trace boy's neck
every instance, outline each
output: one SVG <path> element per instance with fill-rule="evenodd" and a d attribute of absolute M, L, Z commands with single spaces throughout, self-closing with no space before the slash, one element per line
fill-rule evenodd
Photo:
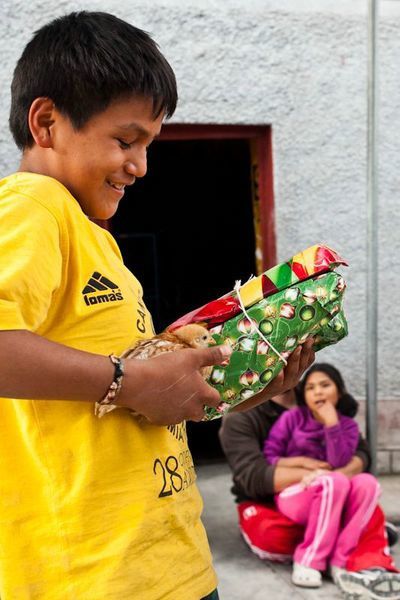
<path fill-rule="evenodd" d="M 52 177 L 54 176 L 51 171 L 50 165 L 47 165 L 48 161 L 43 149 L 36 147 L 26 150 L 23 153 L 18 170 L 20 172 L 24 172 L 35 173 Z"/>

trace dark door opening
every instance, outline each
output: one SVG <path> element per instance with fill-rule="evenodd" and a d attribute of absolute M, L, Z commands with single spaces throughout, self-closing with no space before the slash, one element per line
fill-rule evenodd
<path fill-rule="evenodd" d="M 250 144 L 247 139 L 201 139 L 203 140 L 157 141 L 149 148 L 148 174 L 127 191 L 116 215 L 112 220 L 111 229 L 118 242 L 126 264 L 143 285 L 145 301 L 153 316 L 156 332 L 159 332 L 181 315 L 231 290 L 238 278 L 245 282 L 255 271 L 255 246 L 252 204 Z M 189 444 L 195 460 L 218 458 L 222 456 L 217 434 L 220 424 L 219 420 L 208 423 L 188 423 Z"/>

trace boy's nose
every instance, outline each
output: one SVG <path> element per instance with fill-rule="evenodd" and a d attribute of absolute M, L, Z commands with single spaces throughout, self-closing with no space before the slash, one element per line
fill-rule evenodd
<path fill-rule="evenodd" d="M 145 151 L 140 153 L 135 153 L 135 155 L 130 157 L 128 161 L 125 164 L 125 168 L 126 172 L 138 178 L 142 177 L 146 174 L 147 170 L 147 156 Z"/>

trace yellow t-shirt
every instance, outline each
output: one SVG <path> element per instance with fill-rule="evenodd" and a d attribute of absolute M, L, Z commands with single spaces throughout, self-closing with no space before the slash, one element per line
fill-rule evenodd
<path fill-rule="evenodd" d="M 0 399 L 0 600 L 198 600 L 217 587 L 205 532 L 200 520 L 202 502 L 195 483 L 195 475 L 184 424 L 173 427 L 158 427 L 140 422 L 124 409 L 118 409 L 100 419 L 94 416 L 94 405 L 86 402 Z M 151 320 L 143 302 L 141 285 L 123 264 L 119 250 L 111 235 L 89 220 L 66 188 L 54 179 L 36 174 L 17 173 L 0 181 L 0 329 L 27 329 L 51 340 L 79 349 L 103 354 L 120 353 L 137 339 L 152 336 Z"/>

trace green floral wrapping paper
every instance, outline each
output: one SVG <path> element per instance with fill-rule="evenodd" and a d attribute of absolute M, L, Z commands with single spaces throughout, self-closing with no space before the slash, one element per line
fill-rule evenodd
<path fill-rule="evenodd" d="M 263 299 L 246 310 L 248 317 L 242 313 L 209 330 L 217 344 L 230 344 L 233 350 L 228 366 L 213 366 L 208 382 L 219 391 L 222 401 L 218 409 L 206 408 L 205 421 L 218 418 L 235 406 L 260 391 L 272 381 L 285 365 L 281 357 L 287 359 L 294 350 L 310 336 L 315 338 L 314 347 L 316 351 L 326 346 L 336 343 L 347 335 L 347 324 L 342 308 L 343 295 L 346 285 L 343 277 L 334 271 L 313 278 L 307 279 Z M 267 343 L 262 336 L 273 346 L 276 352 Z"/>

